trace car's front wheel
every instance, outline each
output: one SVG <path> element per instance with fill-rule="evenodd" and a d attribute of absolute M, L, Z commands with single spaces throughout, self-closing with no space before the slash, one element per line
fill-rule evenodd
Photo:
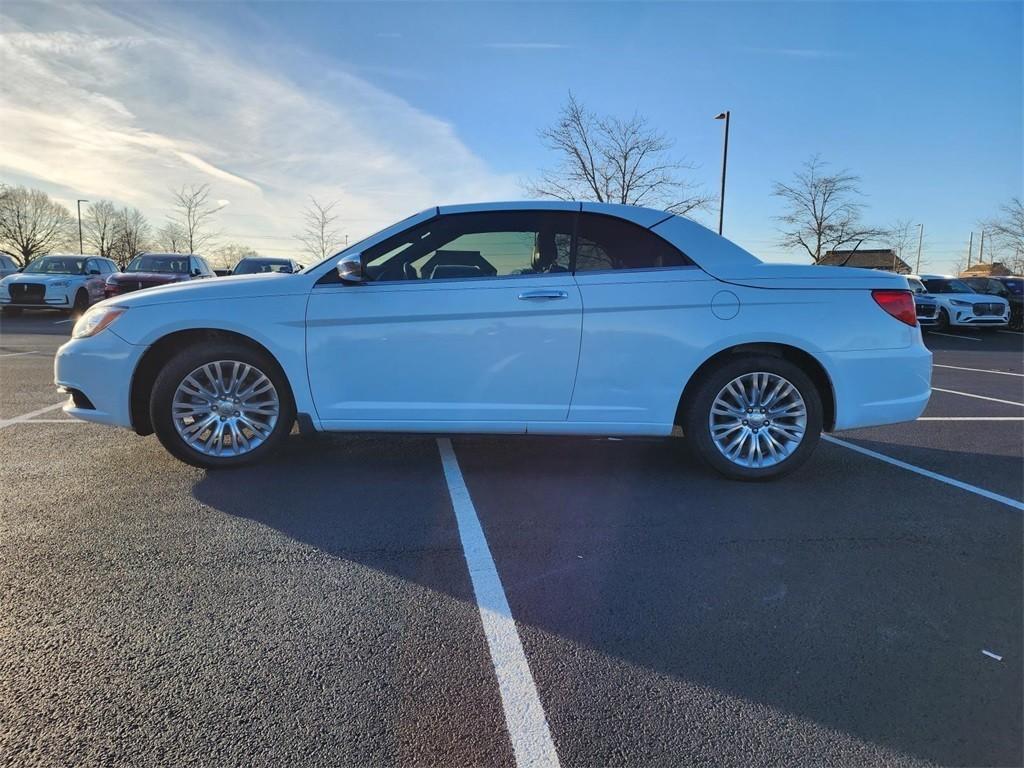
<path fill-rule="evenodd" d="M 156 378 L 150 404 L 150 414 L 154 430 L 165 449 L 184 462 L 207 469 L 236 467 L 258 461 L 273 451 L 289 434 L 295 418 L 295 409 L 285 376 L 275 361 L 260 350 L 228 342 L 208 342 L 181 352 L 169 360 Z"/>
<path fill-rule="evenodd" d="M 937 321 L 934 327 L 939 331 L 948 331 L 950 327 L 950 318 L 946 308 L 939 308 Z"/>
<path fill-rule="evenodd" d="M 786 359 L 767 356 L 750 356 L 728 361 L 702 377 L 685 408 L 683 423 L 684 434 L 698 457 L 725 476 L 741 480 L 766 480 L 779 477 L 795 470 L 807 460 L 819 440 L 823 421 L 821 398 L 813 382 L 801 368 Z"/>

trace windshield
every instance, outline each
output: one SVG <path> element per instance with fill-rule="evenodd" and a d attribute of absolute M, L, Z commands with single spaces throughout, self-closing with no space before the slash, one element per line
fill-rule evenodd
<path fill-rule="evenodd" d="M 291 263 L 286 260 L 256 259 L 242 259 L 233 270 L 233 274 L 249 274 L 275 272 L 292 272 Z"/>
<path fill-rule="evenodd" d="M 977 292 L 962 280 L 954 279 L 925 279 L 924 282 L 927 287 L 929 292 L 940 294 L 963 293 L 969 294 Z"/>
<path fill-rule="evenodd" d="M 48 256 L 39 258 L 31 262 L 25 269 L 24 273 L 43 274 L 84 274 L 85 257 L 54 257 Z"/>
<path fill-rule="evenodd" d="M 924 285 L 921 281 L 916 279 L 908 278 L 908 282 L 911 290 L 916 294 L 922 294 L 928 292 Z"/>
<path fill-rule="evenodd" d="M 189 274 L 189 257 L 177 256 L 166 256 L 140 255 L 131 261 L 124 271 L 129 272 L 143 272 Z"/>

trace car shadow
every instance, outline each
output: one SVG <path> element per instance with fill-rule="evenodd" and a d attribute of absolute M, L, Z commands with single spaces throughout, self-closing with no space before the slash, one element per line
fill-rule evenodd
<path fill-rule="evenodd" d="M 587 668 L 579 647 L 663 677 L 694 684 L 808 720 L 867 742 L 938 763 L 1017 764 L 1021 759 L 1021 553 L 1020 515 L 959 491 L 952 504 L 949 488 L 824 443 L 804 469 L 771 484 L 726 483 L 680 452 L 682 441 L 614 441 L 590 439 L 466 438 L 453 442 L 528 653 L 551 641 L 581 666 L 569 678 L 547 679 L 543 668 L 533 670 L 556 730 L 569 707 L 577 726 L 601 673 Z M 334 556 L 349 559 L 463 600 L 474 600 L 468 582 L 431 562 L 437 553 L 462 553 L 435 444 L 431 439 L 330 436 L 311 440 L 292 439 L 274 464 L 207 475 L 194 486 L 195 499 L 216 510 L 252 520 Z M 645 703 L 598 725 L 593 738 L 625 743 L 645 732 Z M 1006 662 L 996 666 L 979 653 L 984 642 L 1000 641 Z"/>

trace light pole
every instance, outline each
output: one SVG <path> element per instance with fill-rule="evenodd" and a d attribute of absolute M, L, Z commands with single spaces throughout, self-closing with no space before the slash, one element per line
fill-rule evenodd
<path fill-rule="evenodd" d="M 80 254 L 84 253 L 82 230 L 81 207 L 81 202 L 89 202 L 88 200 L 80 199 L 77 200 L 78 222 L 79 235 L 80 247 Z"/>
<path fill-rule="evenodd" d="M 715 117 L 716 120 L 725 119 L 723 156 L 721 182 L 720 206 L 718 234 L 722 236 L 723 228 L 724 207 L 728 148 L 730 119 L 730 111 L 726 110 Z"/>
<path fill-rule="evenodd" d="M 923 222 L 919 226 L 919 243 L 918 247 L 915 274 L 920 275 L 920 268 L 921 254 L 923 239 Z"/>

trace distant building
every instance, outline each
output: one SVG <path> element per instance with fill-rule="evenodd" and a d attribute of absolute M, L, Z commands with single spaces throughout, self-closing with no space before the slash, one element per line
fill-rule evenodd
<path fill-rule="evenodd" d="M 990 277 L 1009 276 L 1013 274 L 1003 263 L 999 262 L 986 263 L 980 262 L 973 265 L 960 273 L 959 277 Z"/>
<path fill-rule="evenodd" d="M 854 267 L 888 271 L 900 274 L 910 274 L 911 270 L 908 264 L 896 256 L 895 252 L 891 249 L 857 249 L 855 250 L 840 250 L 828 251 L 820 261 L 818 265 L 829 266 Z"/>

